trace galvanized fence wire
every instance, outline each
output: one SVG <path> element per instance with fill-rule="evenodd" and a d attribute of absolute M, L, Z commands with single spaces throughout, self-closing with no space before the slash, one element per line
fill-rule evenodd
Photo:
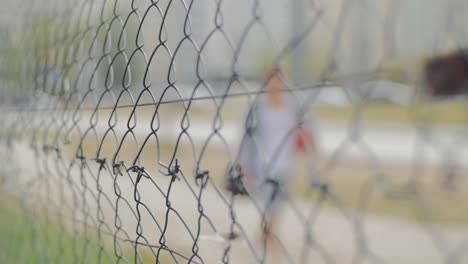
<path fill-rule="evenodd" d="M 465 193 L 463 156 L 466 150 L 466 127 L 463 123 L 452 130 L 448 141 L 439 142 L 432 133 L 438 128 L 430 119 L 418 119 L 420 107 L 433 102 L 425 94 L 425 84 L 417 73 L 388 66 L 388 62 L 405 56 L 398 45 L 406 41 L 398 31 L 407 26 L 403 18 L 409 10 L 403 1 L 372 2 L 362 0 L 281 2 L 256 0 L 240 2 L 184 0 L 150 1 L 92 0 L 70 1 L 35 0 L 28 2 L 6 1 L 7 11 L 2 11 L 5 28 L 1 49 L 2 114 L 0 127 L 2 192 L 16 200 L 23 216 L 16 224 L 27 227 L 19 243 L 28 244 L 41 263 L 245 263 L 395 263 L 369 237 L 368 222 L 374 223 L 373 199 L 397 200 L 405 205 L 441 263 L 463 263 L 468 261 L 466 232 L 461 224 L 459 241 L 453 242 L 442 224 L 434 224 L 438 216 L 431 203 L 435 203 L 425 187 L 427 177 L 457 188 L 446 195 Z M 415 135 L 410 141 L 409 175 L 402 185 L 393 175 L 401 173 L 400 165 L 388 166 L 386 150 L 377 150 L 367 131 L 372 128 L 365 109 L 372 103 L 373 81 L 396 80 L 411 86 L 407 102 L 398 107 L 408 120 L 406 129 Z M 307 139 L 308 125 L 316 134 L 323 120 L 314 110 L 328 90 L 338 90 L 346 104 L 345 122 L 338 128 L 345 136 L 335 138 L 332 148 L 317 155 L 307 145 L 301 155 L 302 163 L 295 163 L 286 174 L 303 177 L 285 182 L 272 176 L 297 132 Z M 262 153 L 263 136 L 254 132 L 258 127 L 258 107 L 272 93 L 280 94 L 296 110 L 287 120 L 293 125 L 280 140 L 272 156 Z M 441 5 L 441 18 L 434 23 L 433 42 L 423 53 L 430 55 L 439 53 L 450 47 L 463 48 L 468 36 L 462 19 L 468 8 L 463 1 L 444 1 Z M 249 182 L 245 164 L 252 163 L 245 148 L 256 153 L 269 175 L 262 184 L 271 187 L 273 198 L 264 199 Z M 343 225 L 350 230 L 345 251 L 341 252 L 322 239 Z M 269 208 L 280 191 L 283 222 L 269 232 Z M 348 153 L 358 153 L 363 171 L 354 169 Z M 354 187 L 352 178 L 363 179 L 357 189 L 340 188 L 340 179 Z M 324 225 L 321 217 L 331 215 L 342 222 Z M 278 78 L 282 88 L 272 91 L 267 87 Z M 439 168 L 430 163 L 431 155 L 439 162 Z M 259 239 L 263 227 L 269 238 Z M 399 248 L 390 241 L 384 249 Z M 226 190 L 226 182 L 239 192 Z M 315 143 L 321 145 L 321 135 L 317 134 Z M 338 180 L 331 175 L 341 170 Z M 357 201 L 351 203 L 346 191 Z M 298 180 L 300 187 L 292 186 Z"/>

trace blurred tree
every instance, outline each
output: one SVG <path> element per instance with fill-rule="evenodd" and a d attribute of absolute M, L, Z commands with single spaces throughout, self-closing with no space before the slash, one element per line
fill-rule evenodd
<path fill-rule="evenodd" d="M 28 54 L 26 48 L 25 41 L 23 41 L 23 36 L 18 33 L 9 31 L 3 31 L 0 36 L 0 61 L 3 61 L 0 65 L 0 79 L 2 94 L 1 92 L 2 101 L 15 102 L 20 99 L 23 98 L 32 91 L 32 78 L 30 78 L 31 66 L 27 62 L 25 54 Z"/>
<path fill-rule="evenodd" d="M 103 59 L 98 66 L 100 75 L 103 79 L 103 85 L 109 89 L 122 88 L 131 88 L 143 83 L 143 78 L 146 65 L 141 49 L 143 48 L 142 33 L 138 34 L 139 24 L 137 20 L 131 17 L 127 20 L 115 19 L 108 25 L 105 32 L 99 33 L 98 42 L 98 49 L 102 47 L 102 53 Z"/>

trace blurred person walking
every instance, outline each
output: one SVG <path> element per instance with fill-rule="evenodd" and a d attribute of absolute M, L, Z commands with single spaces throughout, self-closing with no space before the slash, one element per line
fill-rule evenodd
<path fill-rule="evenodd" d="M 258 236 L 258 241 L 264 259 L 269 251 L 275 256 L 279 249 L 274 237 L 281 206 L 287 195 L 293 172 L 292 167 L 296 151 L 318 154 L 311 123 L 302 123 L 301 113 L 297 102 L 283 90 L 285 73 L 280 69 L 274 69 L 264 75 L 265 94 L 259 95 L 255 102 L 249 109 L 244 123 L 245 133 L 240 145 L 239 156 L 239 167 L 242 177 L 242 184 L 231 179 L 228 183 L 228 189 L 234 193 L 249 194 L 258 206 L 261 214 L 260 230 Z"/>

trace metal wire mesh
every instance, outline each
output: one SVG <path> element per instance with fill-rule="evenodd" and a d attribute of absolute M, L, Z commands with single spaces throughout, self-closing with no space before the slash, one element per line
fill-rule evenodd
<path fill-rule="evenodd" d="M 467 1 L 384 1 L 352 0 L 322 1 L 238 0 L 154 0 L 3 1 L 0 78 L 2 110 L 0 131 L 2 199 L 12 206 L 20 233 L 0 250 L 0 261 L 20 246 L 24 249 L 14 257 L 20 263 L 410 263 L 468 263 L 466 185 L 466 102 L 461 95 L 440 100 L 429 96 L 420 71 L 426 58 L 466 47 L 468 34 L 464 19 L 468 10 Z M 280 111 L 262 116 L 260 107 L 267 100 L 287 102 L 294 111 L 287 115 Z M 264 168 L 260 185 L 270 186 L 266 201 L 248 174 L 248 166 Z M 280 121 L 261 134 L 261 122 L 276 118 Z M 286 160 L 290 160 L 285 172 L 276 167 Z M 278 216 L 274 229 L 270 206 Z M 302 144 L 301 153 L 288 149 Z M 281 204 L 272 203 L 281 191 Z M 272 91 L 271 82 L 282 84 Z M 307 138 L 312 137 L 314 148 L 306 142 Z M 276 146 L 269 154 L 261 151 Z M 283 138 L 274 134 L 283 129 Z"/>

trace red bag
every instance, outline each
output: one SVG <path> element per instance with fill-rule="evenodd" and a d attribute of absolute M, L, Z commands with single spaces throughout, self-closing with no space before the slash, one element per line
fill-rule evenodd
<path fill-rule="evenodd" d="M 295 138 L 295 145 L 296 151 L 303 153 L 304 153 L 306 149 L 306 145 L 310 145 L 313 149 L 314 150 L 315 149 L 315 145 L 314 138 L 312 132 L 308 129 L 303 127 L 299 129 L 296 133 Z"/>
<path fill-rule="evenodd" d="M 295 141 L 295 146 L 296 150 L 300 152 L 304 152 L 305 150 L 305 144 L 303 135 L 299 132 L 296 132 Z"/>

